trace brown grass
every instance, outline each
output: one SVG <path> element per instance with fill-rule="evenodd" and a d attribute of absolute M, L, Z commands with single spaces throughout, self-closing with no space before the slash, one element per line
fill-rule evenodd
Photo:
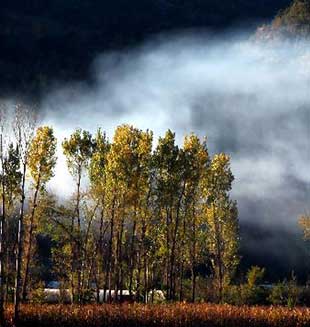
<path fill-rule="evenodd" d="M 25 327 L 106 327 L 180 327 L 186 326 L 205 327 L 216 327 L 220 326 L 235 327 L 254 327 L 258 326 L 263 327 L 267 326 L 278 327 L 310 326 L 310 308 L 297 308 L 291 309 L 283 307 L 238 307 L 227 305 L 199 304 L 179 304 L 157 305 L 125 304 L 123 305 L 87 305 L 83 306 L 59 305 L 26 305 L 22 307 L 21 319 L 20 326 Z M 12 326 L 12 307 L 7 310 L 7 318 L 9 322 L 9 326 Z"/>

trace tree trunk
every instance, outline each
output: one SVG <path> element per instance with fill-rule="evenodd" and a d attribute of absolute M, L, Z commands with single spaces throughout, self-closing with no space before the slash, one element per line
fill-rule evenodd
<path fill-rule="evenodd" d="M 192 278 L 192 294 L 191 299 L 193 303 L 195 302 L 196 292 L 196 219 L 195 210 L 193 207 L 193 235 L 192 254 L 192 265 L 191 270 Z"/>
<path fill-rule="evenodd" d="M 33 201 L 33 205 L 30 218 L 29 237 L 29 244 L 27 250 L 25 254 L 25 270 L 23 283 L 22 292 L 22 300 L 25 301 L 27 300 L 27 294 L 28 280 L 30 263 L 32 248 L 33 239 L 34 225 L 34 221 L 35 213 L 37 205 L 39 191 L 40 185 L 40 175 L 39 173 L 38 179 L 35 190 Z"/>
<path fill-rule="evenodd" d="M 171 254 L 170 261 L 170 296 L 173 301 L 175 298 L 175 283 L 176 285 L 175 276 L 175 264 L 176 254 L 175 256 L 176 248 L 177 238 L 180 222 L 180 217 L 181 203 L 185 189 L 185 184 L 186 186 L 185 180 L 183 183 L 182 190 L 179 196 L 177 206 L 175 223 L 174 230 L 172 238 Z"/>
<path fill-rule="evenodd" d="M 78 241 L 77 248 L 77 299 L 78 303 L 81 303 L 81 283 L 82 265 L 81 244 L 81 230 L 80 209 L 80 196 L 81 176 L 81 172 L 82 170 L 80 166 L 79 169 L 78 173 L 77 190 L 76 206 L 77 226 L 77 234 L 78 232 L 77 241 Z"/>
<path fill-rule="evenodd" d="M 138 251 L 138 256 L 137 269 L 138 267 L 137 276 L 137 283 L 136 300 L 138 302 L 140 302 L 140 298 L 141 284 L 140 278 L 141 274 L 141 257 L 139 252 Z"/>
<path fill-rule="evenodd" d="M 215 214 L 215 206 L 213 202 L 212 204 L 213 214 L 213 218 L 215 229 L 216 250 L 216 256 L 215 260 L 217 267 L 216 266 L 217 272 L 218 283 L 219 291 L 219 302 L 222 302 L 223 288 L 223 282 L 222 263 L 222 255 L 220 241 L 220 231 L 218 221 Z"/>
<path fill-rule="evenodd" d="M 2 190 L 2 213 L 0 223 L 0 324 L 2 327 L 5 323 L 4 314 L 4 308 L 6 284 L 7 283 L 6 278 L 6 259 L 7 255 L 6 240 L 6 231 L 7 233 L 6 226 L 6 191 L 4 178 L 5 174 L 4 164 L 3 143 L 2 134 L 0 138 L 1 145 L 0 143 L 2 174 L 1 182 Z"/>
<path fill-rule="evenodd" d="M 183 283 L 184 267 L 184 261 L 182 260 L 180 271 L 180 286 L 179 297 L 179 301 L 182 302 L 183 300 Z"/>
<path fill-rule="evenodd" d="M 115 196 L 113 197 L 111 214 L 110 225 L 110 232 L 109 247 L 108 256 L 107 273 L 106 278 L 107 276 L 106 285 L 108 285 L 109 297 L 109 301 L 107 302 L 111 302 L 112 298 L 112 260 L 113 240 L 114 230 L 115 202 Z M 104 293 L 104 301 L 105 299 L 106 293 L 105 295 Z"/>
<path fill-rule="evenodd" d="M 129 292 L 130 298 L 132 295 L 133 275 L 134 274 L 135 260 L 134 246 L 136 230 L 136 218 L 134 218 L 133 228 L 132 233 L 130 257 L 130 275 L 129 288 Z M 136 209 L 135 211 L 135 217 L 136 215 Z"/>
<path fill-rule="evenodd" d="M 100 218 L 100 229 L 99 242 L 98 246 L 99 250 L 98 253 L 101 257 L 103 261 L 104 252 L 103 248 L 103 234 L 104 214 L 104 199 L 102 202 Z M 98 257 L 98 264 L 96 278 L 96 289 L 97 297 L 96 295 L 97 303 L 101 302 L 100 301 L 100 270 L 102 267 L 102 273 L 106 272 L 105 271 L 105 266 L 103 263 L 101 268 L 100 263 L 101 261 Z M 104 290 L 104 295 L 105 297 L 106 290 L 106 285 L 104 285 L 105 291 Z M 104 280 L 102 284 L 104 284 L 105 280 Z M 103 302 L 105 301 L 105 298 L 104 297 Z"/>
<path fill-rule="evenodd" d="M 14 319 L 16 326 L 19 322 L 20 305 L 21 299 L 22 275 L 22 264 L 23 252 L 24 230 L 24 215 L 25 193 L 25 184 L 26 174 L 27 162 L 24 162 L 23 167 L 23 172 L 21 190 L 21 205 L 19 218 L 18 225 L 17 244 L 16 263 L 15 289 L 14 300 Z"/>
<path fill-rule="evenodd" d="M 148 302 L 148 275 L 147 264 L 147 260 L 146 251 L 144 251 L 144 301 L 146 305 Z"/>
<path fill-rule="evenodd" d="M 169 285 L 169 281 L 170 263 L 169 265 L 170 259 L 170 236 L 169 238 L 170 230 L 170 225 L 171 219 L 169 219 L 170 215 L 169 209 L 167 207 L 166 209 L 166 249 L 167 253 L 165 262 L 166 264 L 166 286 L 167 284 L 166 296 L 167 300 L 170 300 L 171 298 L 170 290 Z"/>

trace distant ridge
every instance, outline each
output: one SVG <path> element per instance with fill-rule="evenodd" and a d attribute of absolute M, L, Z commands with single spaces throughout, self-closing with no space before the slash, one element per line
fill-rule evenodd
<path fill-rule="evenodd" d="M 256 38 L 264 40 L 272 40 L 287 39 L 310 38 L 310 0 L 295 0 L 285 9 L 280 11 L 269 25 L 264 25 L 258 28 L 256 34 Z"/>

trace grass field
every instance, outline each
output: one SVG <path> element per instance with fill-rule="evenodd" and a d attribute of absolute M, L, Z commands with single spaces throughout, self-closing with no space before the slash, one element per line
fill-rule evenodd
<path fill-rule="evenodd" d="M 22 309 L 20 325 L 24 327 L 96 327 L 102 326 L 117 327 L 161 327 L 180 327 L 184 326 L 207 327 L 215 327 L 219 326 L 236 327 L 266 326 L 279 327 L 310 326 L 310 308 L 297 308 L 291 309 L 283 307 L 238 307 L 226 305 L 198 304 L 178 304 L 156 305 L 123 304 L 125 305 L 88 305 L 82 306 L 60 305 L 24 305 Z M 12 326 L 12 308 L 10 307 L 7 311 L 8 326 Z"/>

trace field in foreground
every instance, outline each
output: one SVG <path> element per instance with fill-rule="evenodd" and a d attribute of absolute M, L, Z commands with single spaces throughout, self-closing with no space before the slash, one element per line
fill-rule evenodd
<path fill-rule="evenodd" d="M 213 327 L 222 326 L 237 327 L 266 326 L 278 327 L 310 326 L 310 308 L 296 308 L 292 309 L 281 307 L 237 307 L 226 305 L 194 304 L 143 305 L 133 304 L 126 304 L 122 305 L 89 305 L 81 306 L 59 305 L 26 305 L 22 307 L 20 326 L 25 327 L 97 327 L 101 326 L 118 327 L 156 327 L 181 327 L 185 326 L 206 327 Z M 8 326 L 12 326 L 12 308 L 9 308 L 6 314 L 9 322 Z"/>

